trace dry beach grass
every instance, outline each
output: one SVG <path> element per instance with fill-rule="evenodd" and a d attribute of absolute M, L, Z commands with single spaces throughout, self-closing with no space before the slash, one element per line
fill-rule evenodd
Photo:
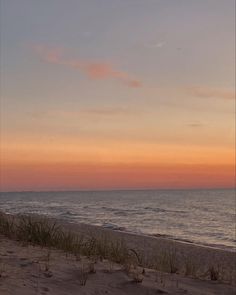
<path fill-rule="evenodd" d="M 154 238 L 123 233 L 86 225 L 72 225 L 55 220 L 32 216 L 11 216 L 0 214 L 0 294 L 15 294 L 16 289 L 18 294 L 156 294 L 160 293 L 173 294 L 234 294 L 234 265 L 235 253 L 221 250 L 209 249 L 205 247 L 198 249 L 198 246 Z M 201 250 L 203 255 L 207 255 L 204 266 L 197 258 Z"/>

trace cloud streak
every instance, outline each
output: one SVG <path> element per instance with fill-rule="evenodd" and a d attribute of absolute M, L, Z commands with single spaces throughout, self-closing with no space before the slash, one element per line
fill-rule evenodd
<path fill-rule="evenodd" d="M 234 100 L 235 98 L 235 93 L 233 90 L 220 88 L 202 87 L 192 87 L 187 90 L 187 92 L 190 94 L 197 97 L 206 98 L 217 98 L 229 100 Z"/>
<path fill-rule="evenodd" d="M 62 110 L 55 110 L 49 111 L 47 115 L 50 116 L 64 116 L 69 118 L 85 116 L 97 116 L 101 117 L 114 116 L 136 115 L 141 113 L 140 111 L 127 108 L 117 107 L 103 107 L 99 108 L 87 108 L 75 111 L 68 110 L 70 111 Z"/>
<path fill-rule="evenodd" d="M 107 107 L 105 108 L 94 108 L 84 109 L 83 112 L 85 114 L 91 115 L 106 116 L 123 115 L 128 115 L 140 113 L 137 111 L 126 108 L 118 107 Z"/>
<path fill-rule="evenodd" d="M 164 41 L 155 43 L 149 44 L 147 44 L 146 47 L 151 48 L 161 48 L 165 46 L 166 44 L 166 42 Z"/>
<path fill-rule="evenodd" d="M 73 69 L 78 70 L 87 76 L 90 80 L 100 80 L 115 79 L 129 87 L 134 88 L 142 87 L 142 81 L 135 79 L 129 74 L 124 71 L 118 70 L 110 63 L 102 62 L 97 62 L 85 60 L 73 59 L 67 59 L 63 58 L 63 50 L 60 48 L 50 48 L 40 45 L 36 45 L 38 46 L 33 46 L 33 49 L 38 55 L 42 61 L 47 63 L 61 65 Z"/>
<path fill-rule="evenodd" d="M 200 122 L 189 122 L 191 123 L 187 123 L 186 126 L 193 128 L 197 128 L 205 126 L 204 125 L 204 124 Z"/>

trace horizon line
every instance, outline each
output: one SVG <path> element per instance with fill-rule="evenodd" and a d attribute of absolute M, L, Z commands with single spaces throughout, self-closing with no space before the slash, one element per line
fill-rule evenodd
<path fill-rule="evenodd" d="M 196 188 L 197 187 L 191 188 L 145 188 L 141 189 L 137 188 L 138 189 L 133 188 L 125 189 L 126 188 L 118 189 L 71 189 L 73 190 L 67 189 L 69 190 L 64 189 L 58 190 L 54 189 L 48 190 L 27 190 L 7 191 L 1 191 L 0 189 L 0 193 L 44 193 L 63 192 L 110 192 L 129 191 L 164 191 L 164 190 L 168 191 L 173 190 L 171 191 L 176 191 L 195 190 L 236 190 L 236 186 L 234 187 L 220 187 L 214 188 L 216 187 Z"/>

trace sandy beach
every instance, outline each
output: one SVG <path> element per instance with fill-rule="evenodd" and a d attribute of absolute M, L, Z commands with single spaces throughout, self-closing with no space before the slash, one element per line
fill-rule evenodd
<path fill-rule="evenodd" d="M 154 258 L 158 258 L 158 255 L 166 251 L 174 255 L 178 270 L 181 270 L 189 260 L 198 267 L 206 270 L 212 266 L 219 266 L 223 269 L 226 279 L 230 276 L 235 269 L 236 255 L 235 251 L 219 249 L 213 247 L 194 244 L 189 242 L 179 241 L 159 236 L 157 237 L 146 235 L 138 234 L 116 230 L 113 230 L 97 226 L 93 226 L 85 224 L 77 224 L 62 222 L 58 220 L 56 221 L 62 225 L 62 227 L 75 233 L 79 233 L 85 236 L 94 236 L 98 238 L 102 238 L 106 237 L 110 239 L 119 240 L 123 240 L 126 244 L 128 248 L 135 249 L 143 258 L 143 260 L 146 266 L 153 267 L 155 266 Z"/>
<path fill-rule="evenodd" d="M 41 247 L 30 242 L 13 239 L 2 235 L 0 237 L 0 294 L 4 295 L 61 294 L 163 294 L 235 294 L 235 283 L 233 279 L 235 268 L 235 253 L 227 251 L 172 240 L 160 237 L 153 237 L 128 233 L 82 224 L 71 224 L 57 220 L 57 223 L 63 231 L 75 235 L 83 236 L 84 240 L 92 239 L 101 241 L 107 239 L 115 245 L 122 241 L 137 260 L 125 260 L 117 264 L 113 256 L 109 259 L 94 254 L 72 253 L 51 247 Z M 33 222 L 40 222 L 41 217 L 33 217 Z M 55 219 L 47 219 L 48 224 L 54 224 Z M 90 242 L 86 247 L 92 247 Z M 3 227 L 1 222 L 1 232 Z M 215 272 L 216 277 L 212 276 Z"/>

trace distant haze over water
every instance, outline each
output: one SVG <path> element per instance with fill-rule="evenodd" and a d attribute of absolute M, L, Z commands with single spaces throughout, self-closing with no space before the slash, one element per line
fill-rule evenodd
<path fill-rule="evenodd" d="M 75 223 L 79 222 L 139 233 L 155 235 L 165 235 L 168 237 L 194 242 L 200 244 L 207 244 L 216 247 L 220 247 L 232 249 L 235 247 L 235 190 L 231 189 L 224 190 L 153 190 L 131 191 L 89 191 L 67 192 L 26 192 L 0 193 L 0 210 L 9 213 L 33 213 L 55 217 Z"/>

